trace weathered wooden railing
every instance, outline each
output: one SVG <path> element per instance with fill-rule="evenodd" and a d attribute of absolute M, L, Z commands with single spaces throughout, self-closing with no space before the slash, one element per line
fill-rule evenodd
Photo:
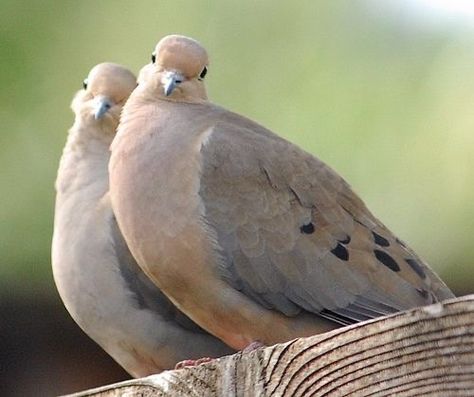
<path fill-rule="evenodd" d="M 474 294 L 437 304 L 412 310 L 343 328 L 328 333 L 300 339 L 262 349 L 246 354 L 237 354 L 219 359 L 199 366 L 173 371 L 167 371 L 157 375 L 110 385 L 76 394 L 74 396 L 104 397 L 119 396 L 273 396 L 424 396 L 474 396 Z"/>

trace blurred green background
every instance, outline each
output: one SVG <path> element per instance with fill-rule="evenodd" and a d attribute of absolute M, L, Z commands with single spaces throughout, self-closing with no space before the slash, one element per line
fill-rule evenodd
<path fill-rule="evenodd" d="M 3 129 L 0 135 L 0 301 L 11 317 L 0 318 L 1 333 L 9 323 L 11 332 L 35 332 L 35 327 L 45 319 L 37 313 L 58 313 L 49 333 L 77 332 L 59 302 L 50 271 L 50 244 L 52 235 L 55 174 L 68 129 L 74 119 L 68 105 L 92 66 L 103 61 L 122 63 L 136 72 L 148 61 L 155 42 L 168 33 L 182 33 L 196 38 L 206 46 L 212 58 L 207 83 L 211 100 L 250 117 L 320 157 L 343 175 L 384 223 L 408 243 L 438 271 L 457 294 L 474 293 L 474 34 L 474 2 L 448 1 L 444 8 L 439 1 L 409 0 L 311 1 L 184 1 L 116 1 L 0 0 L 0 39 L 1 117 Z M 68 392 L 125 376 L 118 371 L 108 378 L 87 379 L 87 371 L 83 380 L 56 388 L 49 383 L 50 392 Z M 31 362 L 5 353 L 0 352 L 4 370 L 13 360 L 25 360 L 24 371 Z M 32 315 L 12 319 L 28 307 Z"/>

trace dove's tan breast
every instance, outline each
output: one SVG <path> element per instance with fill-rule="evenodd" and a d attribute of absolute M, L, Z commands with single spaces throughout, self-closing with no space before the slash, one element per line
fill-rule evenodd
<path fill-rule="evenodd" d="M 112 185 L 117 187 L 112 193 L 115 209 L 122 229 L 126 231 L 127 241 L 132 242 L 132 251 L 148 273 L 160 272 L 158 283 L 166 285 L 170 277 L 176 284 L 172 288 L 186 288 L 186 280 L 194 273 L 204 271 L 198 267 L 201 262 L 211 260 L 212 252 L 201 217 L 204 207 L 199 197 L 200 175 L 200 147 L 210 133 L 209 129 L 199 129 L 190 132 L 180 126 L 180 122 L 167 119 L 166 115 L 155 115 L 152 111 L 139 119 L 134 118 L 122 124 L 122 129 L 113 147 L 111 170 Z M 150 206 L 151 201 L 157 205 Z"/>
<path fill-rule="evenodd" d="M 112 147 L 112 156 L 110 165 L 112 202 L 120 227 L 133 254 L 144 271 L 177 306 L 204 327 L 203 320 L 212 310 L 203 303 L 208 295 L 217 294 L 220 282 L 216 282 L 219 259 L 215 250 L 213 232 L 202 222 L 204 207 L 199 195 L 200 186 L 201 148 L 212 132 L 205 123 L 197 119 L 193 130 L 182 126 L 182 118 L 174 119 L 153 107 L 141 106 L 139 117 L 131 110 L 133 117 L 123 120 L 116 139 Z"/>

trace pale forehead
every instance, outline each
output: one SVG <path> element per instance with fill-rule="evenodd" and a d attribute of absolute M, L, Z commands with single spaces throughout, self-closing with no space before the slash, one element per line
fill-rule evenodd
<path fill-rule="evenodd" d="M 133 73 L 124 67 L 120 65 L 112 63 L 102 63 L 95 66 L 90 72 L 87 79 L 88 89 L 96 93 L 120 96 L 128 96 L 135 87 L 136 85 L 136 79 Z"/>
<path fill-rule="evenodd" d="M 153 71 L 153 64 L 150 63 L 150 64 L 145 65 L 139 72 L 138 76 L 137 81 L 139 84 L 146 82 L 149 78 L 151 74 Z"/>
<path fill-rule="evenodd" d="M 203 68 L 208 65 L 208 55 L 206 51 L 199 42 L 188 37 L 177 35 L 171 35 L 164 38 L 158 43 L 155 50 L 156 58 L 156 63 L 162 68 L 168 70 L 176 70 L 182 72 L 188 77 L 192 77 L 200 74 Z"/>

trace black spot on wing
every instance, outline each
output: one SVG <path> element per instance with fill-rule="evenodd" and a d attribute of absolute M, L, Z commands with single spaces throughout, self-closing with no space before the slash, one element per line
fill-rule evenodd
<path fill-rule="evenodd" d="M 301 232 L 306 234 L 310 234 L 314 233 L 315 229 L 314 224 L 312 222 L 308 222 L 310 223 L 301 226 L 300 229 Z"/>
<path fill-rule="evenodd" d="M 372 232 L 375 244 L 376 244 L 382 247 L 387 247 L 390 245 L 389 241 L 380 235 L 374 232 Z"/>
<path fill-rule="evenodd" d="M 404 259 L 410 267 L 415 271 L 417 275 L 424 279 L 426 278 L 426 274 L 423 269 L 421 265 L 416 260 L 411 258 Z"/>
<path fill-rule="evenodd" d="M 342 244 L 338 243 L 335 248 L 331 250 L 332 255 L 333 254 L 340 259 L 346 261 L 348 261 L 349 257 L 349 255 L 348 251 Z"/>
<path fill-rule="evenodd" d="M 396 261 L 388 254 L 386 252 L 379 250 L 374 250 L 374 253 L 378 261 L 393 271 L 398 272 L 400 271 L 400 268 Z"/>

